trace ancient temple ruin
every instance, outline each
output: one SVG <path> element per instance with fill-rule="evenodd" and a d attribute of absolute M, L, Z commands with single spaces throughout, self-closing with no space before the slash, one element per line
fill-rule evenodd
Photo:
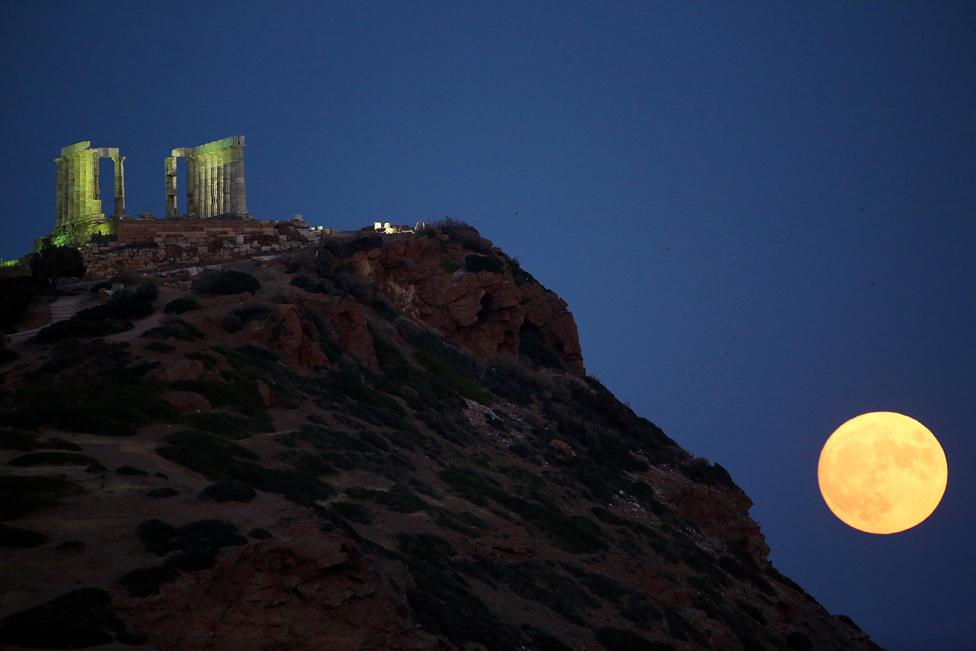
<path fill-rule="evenodd" d="M 166 217 L 180 217 L 177 199 L 177 157 L 186 159 L 187 182 L 186 195 L 186 218 L 207 218 L 223 215 L 243 216 L 247 215 L 244 172 L 244 152 L 245 140 L 243 134 L 214 141 L 192 148 L 175 148 L 164 162 L 166 209 Z"/>
<path fill-rule="evenodd" d="M 60 149 L 61 156 L 54 160 L 57 174 L 56 189 L 56 223 L 50 238 L 54 244 L 78 246 L 90 240 L 93 235 L 100 234 L 106 235 L 114 232 L 114 222 L 106 221 L 102 208 L 99 179 L 99 159 L 110 158 L 114 161 L 114 202 L 113 217 L 122 217 L 125 208 L 124 193 L 124 157 L 120 156 L 118 148 L 91 148 L 91 141 L 82 141 Z"/>
<path fill-rule="evenodd" d="M 116 234 L 125 215 L 124 181 L 124 156 L 119 155 L 119 148 L 91 148 L 91 141 L 82 141 L 63 148 L 55 161 L 57 177 L 56 196 L 56 224 L 50 235 L 37 241 L 38 247 L 46 240 L 55 245 L 78 247 L 91 241 L 92 236 Z M 204 219 L 222 216 L 247 217 L 244 171 L 244 135 L 236 135 L 189 148 L 175 148 L 164 160 L 166 217 Z M 108 220 L 103 210 L 100 193 L 99 162 L 104 157 L 114 161 L 114 209 Z M 186 215 L 180 215 L 177 198 L 177 158 L 186 159 Z"/>

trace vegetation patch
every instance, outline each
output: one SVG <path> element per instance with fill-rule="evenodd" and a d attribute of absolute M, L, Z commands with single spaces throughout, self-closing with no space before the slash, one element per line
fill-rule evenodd
<path fill-rule="evenodd" d="M 0 621 L 0 643 L 35 648 L 80 648 L 111 644 L 113 640 L 113 634 L 124 634 L 126 626 L 111 610 L 111 598 L 108 592 L 94 588 L 82 588 L 67 593 L 40 605 L 11 615 Z"/>
<path fill-rule="evenodd" d="M 79 452 L 82 448 L 74 443 L 58 437 L 42 438 L 31 432 L 22 429 L 10 427 L 0 427 L 0 449 L 27 452 L 35 450 L 66 450 Z"/>
<path fill-rule="evenodd" d="M 239 331 L 250 323 L 266 319 L 271 313 L 271 308 L 263 303 L 252 302 L 235 309 L 224 317 L 223 324 L 224 330 L 229 333 L 234 333 Z"/>
<path fill-rule="evenodd" d="M 373 520 L 373 514 L 370 509 L 358 503 L 339 501 L 331 504 L 332 508 L 341 516 L 346 519 L 359 524 L 370 524 Z"/>
<path fill-rule="evenodd" d="M 231 480 L 229 481 L 218 482 L 205 487 L 200 494 L 200 498 L 217 502 L 248 502 L 252 500 L 256 497 L 256 492 L 249 486 L 240 482 Z"/>
<path fill-rule="evenodd" d="M 452 558 L 458 554 L 446 540 L 431 534 L 399 534 L 398 539 L 402 560 L 406 563 L 414 583 L 406 592 L 407 600 L 417 619 L 426 630 L 443 635 L 456 646 L 463 647 L 466 642 L 480 644 L 490 651 L 507 651 L 521 647 L 521 636 L 497 617 L 484 602 L 471 592 L 463 578 L 452 570 Z"/>
<path fill-rule="evenodd" d="M 52 324 L 39 331 L 30 341 L 39 344 L 47 344 L 68 339 L 104 337 L 131 330 L 133 326 L 132 321 L 111 319 L 95 321 L 80 318 L 76 315 L 70 319 Z"/>
<path fill-rule="evenodd" d="M 532 561 L 509 563 L 500 563 L 484 557 L 476 557 L 474 561 L 463 566 L 466 571 L 497 589 L 505 588 L 524 598 L 538 603 L 558 614 L 568 621 L 584 627 L 586 622 L 581 615 L 581 610 L 599 607 L 599 603 L 570 577 L 549 567 L 544 563 Z"/>
<path fill-rule="evenodd" d="M 181 574 L 178 568 L 165 565 L 153 566 L 155 567 L 138 568 L 127 573 L 119 579 L 119 583 L 126 588 L 130 597 L 142 598 L 158 594 L 162 585 L 177 580 Z"/>
<path fill-rule="evenodd" d="M 9 423 L 29 429 L 35 429 L 45 424 L 58 429 L 112 436 L 130 436 L 139 428 L 154 422 L 173 422 L 182 418 L 179 412 L 170 404 L 157 397 L 156 385 L 141 380 L 143 369 L 119 366 L 100 368 L 94 363 L 87 371 L 93 375 L 59 375 L 53 378 L 34 381 L 20 388 L 17 393 L 18 410 L 6 415 Z"/>
<path fill-rule="evenodd" d="M 94 458 L 86 455 L 71 452 L 49 451 L 43 451 L 39 452 L 33 452 L 21 455 L 14 458 L 9 461 L 10 465 L 21 467 L 48 466 L 86 466 L 97 462 Z"/>
<path fill-rule="evenodd" d="M 41 533 L 26 529 L 0 524 L 0 548 L 32 548 L 43 544 L 48 541 L 48 537 Z"/>
<path fill-rule="evenodd" d="M 235 440 L 247 438 L 252 432 L 261 430 L 261 424 L 247 418 L 224 412 L 210 411 L 212 412 L 200 412 L 186 415 L 186 423 L 197 430 L 204 431 Z"/>
<path fill-rule="evenodd" d="M 159 293 L 158 287 L 154 283 L 146 282 L 133 289 L 124 288 L 116 291 L 106 303 L 80 311 L 72 319 L 92 321 L 113 320 L 138 320 L 146 317 L 153 313 L 153 304 Z"/>
<path fill-rule="evenodd" d="M 673 651 L 673 647 L 667 644 L 653 642 L 634 632 L 629 630 L 610 627 L 602 627 L 593 632 L 596 638 L 608 651 Z"/>
<path fill-rule="evenodd" d="M 346 488 L 345 493 L 351 497 L 358 499 L 367 499 L 383 506 L 388 510 L 401 513 L 412 513 L 425 509 L 427 505 L 424 501 L 402 484 L 396 484 L 387 491 L 376 490 L 359 487 Z"/>
<path fill-rule="evenodd" d="M 260 283 L 253 275 L 244 272 L 229 270 L 204 272 L 195 279 L 192 285 L 193 292 L 199 295 L 233 295 L 243 293 L 249 293 L 254 294 L 260 287 Z"/>
<path fill-rule="evenodd" d="M 485 255 L 472 254 L 465 257 L 464 264 L 465 270 L 472 273 L 481 272 L 501 273 L 504 269 L 504 263 L 492 253 Z"/>
<path fill-rule="evenodd" d="M 167 436 L 168 446 L 157 449 L 157 453 L 167 459 L 200 473 L 212 481 L 235 480 L 257 490 L 280 494 L 291 501 L 301 504 L 308 504 L 318 499 L 323 499 L 335 494 L 335 490 L 312 475 L 296 470 L 270 469 L 251 462 L 259 458 L 253 452 L 233 442 L 203 432 L 182 432 Z"/>
<path fill-rule="evenodd" d="M 14 277 L 12 278 L 0 278 L 0 332 L 11 333 L 16 331 L 17 327 L 24 317 L 34 297 L 41 288 L 31 277 Z"/>
<path fill-rule="evenodd" d="M 62 478 L 31 475 L 26 476 L 8 475 L 0 475 L 0 521 L 16 519 L 60 505 L 60 499 L 82 493 L 82 487 Z"/>
<path fill-rule="evenodd" d="M 205 333 L 191 323 L 177 317 L 169 317 L 166 322 L 158 326 L 149 329 L 143 332 L 141 336 L 145 338 L 156 339 L 161 340 L 171 338 L 190 342 L 205 338 Z"/>
<path fill-rule="evenodd" d="M 161 341 L 152 341 L 145 346 L 146 350 L 159 353 L 164 354 L 172 352 L 176 350 L 174 346 L 165 343 Z"/>
<path fill-rule="evenodd" d="M 163 310 L 164 313 L 169 314 L 174 314 L 179 315 L 189 311 L 194 311 L 200 309 L 200 305 L 193 297 L 180 297 L 166 304 Z"/>

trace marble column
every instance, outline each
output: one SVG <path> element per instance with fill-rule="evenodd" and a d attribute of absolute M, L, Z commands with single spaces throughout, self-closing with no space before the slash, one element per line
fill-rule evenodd
<path fill-rule="evenodd" d="M 116 155 L 113 159 L 114 167 L 114 216 L 119 219 L 124 215 L 125 211 L 124 184 L 124 164 L 125 156 Z"/>
<path fill-rule="evenodd" d="M 164 159 L 164 180 L 165 206 L 165 213 L 167 218 L 173 218 L 179 216 L 177 197 L 177 161 L 175 156 L 171 156 Z"/>

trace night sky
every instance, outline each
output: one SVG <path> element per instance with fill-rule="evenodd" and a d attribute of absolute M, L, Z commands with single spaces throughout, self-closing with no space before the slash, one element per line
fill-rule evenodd
<path fill-rule="evenodd" d="M 401 3 L 31 2 L 0 4 L 2 230 L 0 257 L 18 257 L 54 225 L 54 160 L 62 146 L 84 139 L 126 154 L 128 212 L 163 212 L 163 158 L 170 150 L 240 133 L 247 135 L 247 207 L 259 218 L 286 219 L 299 212 L 311 223 L 350 229 L 378 220 L 408 223 L 451 216 L 468 221 L 569 302 L 578 323 L 588 371 L 690 451 L 722 464 L 751 497 L 775 564 L 834 613 L 848 614 L 881 644 L 895 650 L 972 648 L 976 644 L 973 485 L 976 403 L 976 3 L 787 2 L 755 3 Z M 819 450 L 829 434 L 847 418 L 872 410 L 901 411 L 925 423 L 941 441 L 949 461 L 949 489 L 930 520 L 903 534 L 877 537 L 850 529 L 827 511 L 815 477 Z"/>

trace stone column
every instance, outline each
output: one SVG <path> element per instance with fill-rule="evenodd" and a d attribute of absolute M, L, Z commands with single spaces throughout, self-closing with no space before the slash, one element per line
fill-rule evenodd
<path fill-rule="evenodd" d="M 93 200 L 100 200 L 100 159 L 97 153 L 93 153 L 90 157 L 91 159 L 92 185 L 91 190 Z"/>
<path fill-rule="evenodd" d="M 213 179 L 211 167 L 211 163 L 209 155 L 204 155 L 201 157 L 204 170 L 204 179 L 206 196 L 205 207 L 203 217 L 210 218 L 213 213 Z"/>
<path fill-rule="evenodd" d="M 63 194 L 64 196 L 64 161 L 62 157 L 54 160 L 56 167 L 56 225 L 60 224 L 62 219 L 64 207 Z"/>
<path fill-rule="evenodd" d="M 192 156 L 185 156 L 187 185 L 186 196 L 186 211 L 187 217 L 196 217 L 198 214 L 197 203 L 196 163 L 195 158 Z"/>
<path fill-rule="evenodd" d="M 224 193 L 223 172 L 219 157 L 215 157 L 213 168 L 215 192 L 215 198 L 214 217 L 223 213 L 223 197 Z"/>
<path fill-rule="evenodd" d="M 232 147 L 233 151 L 231 170 L 231 212 L 238 215 L 247 215 L 245 181 L 244 156 L 244 145 L 237 145 Z"/>
<path fill-rule="evenodd" d="M 223 189 L 222 200 L 222 213 L 232 213 L 232 190 L 230 170 L 230 166 L 226 161 L 221 165 L 222 185 Z"/>
<path fill-rule="evenodd" d="M 114 166 L 114 215 L 117 219 L 123 217 L 125 210 L 124 187 L 124 163 L 125 157 L 120 155 L 113 158 Z"/>
<path fill-rule="evenodd" d="M 179 216 L 177 197 L 177 162 L 174 156 L 164 158 L 164 181 L 165 203 L 165 214 L 167 218 L 174 218 Z"/>

